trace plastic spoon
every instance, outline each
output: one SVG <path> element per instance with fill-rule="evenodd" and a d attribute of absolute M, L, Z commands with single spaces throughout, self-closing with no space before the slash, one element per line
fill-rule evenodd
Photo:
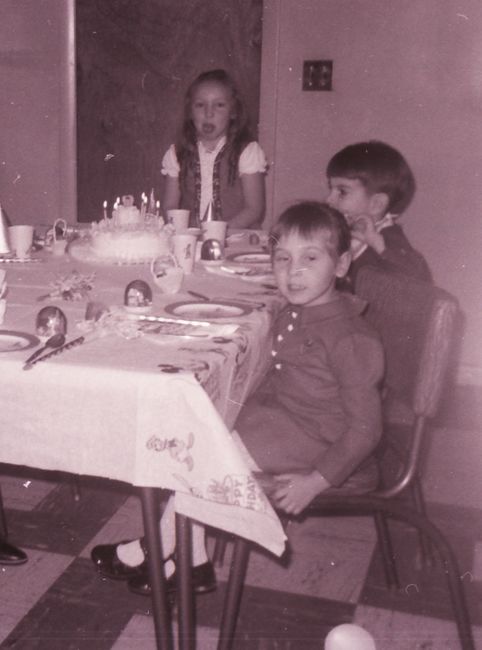
<path fill-rule="evenodd" d="M 44 345 L 35 351 L 26 361 L 24 365 L 24 369 L 29 368 L 34 360 L 40 356 L 45 350 L 49 349 L 55 349 L 62 346 L 65 342 L 65 334 L 60 332 L 53 335 L 46 341 Z"/>

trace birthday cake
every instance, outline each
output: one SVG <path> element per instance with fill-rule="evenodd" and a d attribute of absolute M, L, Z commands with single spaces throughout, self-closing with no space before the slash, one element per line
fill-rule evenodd
<path fill-rule="evenodd" d="M 113 209 L 112 216 L 113 222 L 116 226 L 120 227 L 136 225 L 140 225 L 142 221 L 140 210 L 134 205 L 118 205 Z"/>
<path fill-rule="evenodd" d="M 144 203 L 140 211 L 134 204 L 134 196 L 126 195 L 116 201 L 110 219 L 105 209 L 102 221 L 92 223 L 88 237 L 74 242 L 69 246 L 69 252 L 74 258 L 87 262 L 111 264 L 144 264 L 149 263 L 157 257 L 170 254 L 170 239 L 172 232 L 172 227 L 164 225 L 163 220 L 154 214 L 146 214 L 146 207 Z"/>
<path fill-rule="evenodd" d="M 108 219 L 91 225 L 91 249 L 98 259 L 124 264 L 145 263 L 161 255 L 169 253 L 169 241 L 168 234 L 161 229 L 151 226 L 146 226 L 142 224 L 118 225 L 112 220 Z"/>

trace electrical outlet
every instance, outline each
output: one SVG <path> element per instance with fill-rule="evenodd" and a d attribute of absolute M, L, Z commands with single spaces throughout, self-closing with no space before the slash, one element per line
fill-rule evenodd
<path fill-rule="evenodd" d="M 333 61 L 329 60 L 311 60 L 303 62 L 303 82 L 302 87 L 303 91 L 332 91 L 332 85 Z"/>

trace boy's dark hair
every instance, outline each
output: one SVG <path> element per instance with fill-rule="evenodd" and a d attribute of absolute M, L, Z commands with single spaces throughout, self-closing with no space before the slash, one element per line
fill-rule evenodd
<path fill-rule="evenodd" d="M 339 211 L 325 203 L 314 201 L 304 201 L 291 206 L 282 213 L 271 230 L 269 239 L 272 252 L 280 238 L 293 232 L 297 232 L 302 238 L 310 239 L 314 234 L 324 231 L 329 233 L 330 252 L 334 252 L 337 257 L 350 249 L 351 236 L 349 227 L 344 217 Z"/>
<path fill-rule="evenodd" d="M 413 198 L 416 187 L 414 176 L 408 164 L 399 151 L 387 144 L 380 141 L 373 140 L 350 145 L 342 149 L 332 157 L 327 166 L 327 178 L 340 177 L 359 180 L 370 194 L 381 192 L 386 194 L 389 199 L 387 211 L 396 214 L 402 213 L 407 207 Z"/>
<path fill-rule="evenodd" d="M 223 69 L 214 69 L 202 73 L 195 78 L 188 87 L 184 99 L 184 111 L 181 131 L 176 143 L 176 153 L 180 166 L 180 183 L 185 179 L 188 167 L 194 169 L 196 157 L 197 135 L 191 118 L 192 100 L 194 93 L 201 84 L 211 82 L 219 84 L 230 90 L 233 101 L 233 117 L 230 122 L 227 134 L 227 143 L 230 147 L 228 182 L 233 185 L 237 177 L 239 158 L 245 146 L 252 140 L 252 136 L 247 111 L 234 79 Z"/>

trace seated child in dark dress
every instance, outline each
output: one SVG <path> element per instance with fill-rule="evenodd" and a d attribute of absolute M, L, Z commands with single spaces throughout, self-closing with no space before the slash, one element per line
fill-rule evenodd
<path fill-rule="evenodd" d="M 260 386 L 244 405 L 234 427 L 258 469 L 277 475 L 275 481 L 278 486 L 270 496 L 277 506 L 291 514 L 299 514 L 316 495 L 332 487 L 361 492 L 375 487 L 377 476 L 372 454 L 381 434 L 380 397 L 379 386 L 383 372 L 383 352 L 378 337 L 362 317 L 365 304 L 355 296 L 335 290 L 335 280 L 344 276 L 350 264 L 350 231 L 342 215 L 324 203 L 306 202 L 291 207 L 282 214 L 271 235 L 273 270 L 280 291 L 289 302 L 275 321 L 271 365 Z"/>
<path fill-rule="evenodd" d="M 350 230 L 342 214 L 328 205 L 316 202 L 304 202 L 287 209 L 281 216 L 271 235 L 273 270 L 280 292 L 288 301 L 274 323 L 271 360 L 262 383 L 242 407 L 233 432 L 250 469 L 271 474 L 270 497 L 278 507 L 291 514 L 300 514 L 315 496 L 328 489 L 362 492 L 376 487 L 377 473 L 372 454 L 381 436 L 381 412 L 379 386 L 383 372 L 383 350 L 377 335 L 361 316 L 366 303 L 350 293 L 339 293 L 335 287 L 336 279 L 344 276 L 350 264 Z M 129 589 L 138 594 L 151 595 L 142 539 L 129 542 L 96 546 L 92 551 L 92 559 L 98 570 L 106 577 L 128 580 Z M 206 554 L 204 525 L 194 521 L 192 525 L 192 585 L 197 594 L 216 588 L 215 572 Z M 164 558 L 164 568 L 169 590 L 175 590 L 175 521 L 174 502 L 171 496 L 164 509 L 160 524 Z"/>
<path fill-rule="evenodd" d="M 332 157 L 327 166 L 329 193 L 326 200 L 329 205 L 337 209 L 345 216 L 352 231 L 352 263 L 343 285 L 353 290 L 357 271 L 362 266 L 371 265 L 389 272 L 398 272 L 425 281 L 431 281 L 431 276 L 427 263 L 421 254 L 413 249 L 396 220 L 408 206 L 415 192 L 415 180 L 411 170 L 403 156 L 395 149 L 387 144 L 377 141 L 369 141 L 350 145 L 341 150 Z"/>

